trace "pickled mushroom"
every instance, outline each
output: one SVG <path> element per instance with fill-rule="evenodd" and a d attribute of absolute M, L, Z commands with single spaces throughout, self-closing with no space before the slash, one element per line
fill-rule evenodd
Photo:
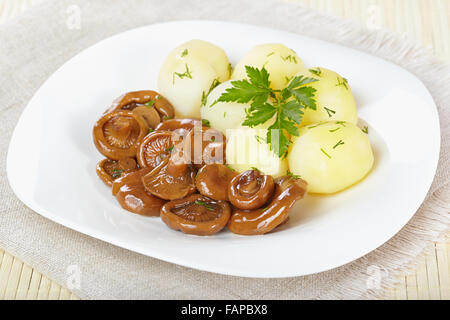
<path fill-rule="evenodd" d="M 203 195 L 216 200 L 221 200 L 225 201 L 228 200 L 228 190 L 231 180 L 239 174 L 235 171 L 230 169 L 225 165 L 221 164 L 209 164 L 204 166 L 199 170 L 195 179 L 196 187 L 199 192 Z"/>
<path fill-rule="evenodd" d="M 161 208 L 166 202 L 166 201 L 154 196 L 146 191 L 142 183 L 142 176 L 148 173 L 152 168 L 142 168 L 140 170 L 125 174 L 113 183 L 113 193 L 121 206 L 123 208 L 128 211 L 141 215 L 148 216 L 158 216 Z"/>
<path fill-rule="evenodd" d="M 144 120 L 139 116 L 129 111 L 117 111 L 106 114 L 95 123 L 93 133 L 94 142 L 99 152 L 108 158 L 115 160 L 120 160 L 118 159 L 135 157 L 138 146 L 148 132 L 148 127 Z"/>
<path fill-rule="evenodd" d="M 274 197 L 266 207 L 257 209 L 252 211 L 246 210 L 235 209 L 229 222 L 228 227 L 231 232 L 242 235 L 259 235 L 267 233 L 271 231 L 288 220 L 290 210 L 297 200 L 303 198 L 306 192 L 307 183 L 303 180 L 294 178 L 287 176 L 276 179 Z"/>
<path fill-rule="evenodd" d="M 228 189 L 228 199 L 237 208 L 246 210 L 250 210 L 259 208 L 268 202 L 272 197 L 274 190 L 274 181 L 272 176 L 263 174 L 257 170 L 248 170 L 233 178 L 230 183 Z"/>
<path fill-rule="evenodd" d="M 97 174 L 104 183 L 111 187 L 115 179 L 119 178 L 125 173 L 131 172 L 136 170 L 137 166 L 136 161 L 132 158 L 125 158 L 118 160 L 104 159 L 99 162 L 96 169 Z"/>
<path fill-rule="evenodd" d="M 184 163 L 177 163 L 170 160 L 170 158 L 165 158 L 158 166 L 142 178 L 143 185 L 148 192 L 162 199 L 169 200 L 179 199 L 191 194 L 196 191 L 194 180 L 196 173 L 190 166 Z"/>
<path fill-rule="evenodd" d="M 224 201 L 216 201 L 199 194 L 194 194 L 185 198 L 171 201 L 165 204 L 161 209 L 160 215 L 163 222 L 171 228 L 189 234 L 205 236 L 215 234 L 223 229 L 226 225 L 230 217 L 230 207 L 228 203 Z"/>
<path fill-rule="evenodd" d="M 120 110 L 127 110 L 131 111 L 138 107 L 142 107 L 142 106 L 150 108 L 153 107 L 157 111 L 160 116 L 161 120 L 174 117 L 174 111 L 173 107 L 168 100 L 158 93 L 158 92 L 150 90 L 144 90 L 140 91 L 129 92 L 117 98 L 113 103 L 111 107 L 107 109 L 105 113 L 108 113 Z"/>

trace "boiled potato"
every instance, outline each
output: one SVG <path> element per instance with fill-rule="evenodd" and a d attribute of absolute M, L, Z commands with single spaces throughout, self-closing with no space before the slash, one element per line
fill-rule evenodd
<path fill-rule="evenodd" d="M 168 55 L 163 64 L 158 77 L 158 84 L 159 92 L 172 103 L 175 109 L 175 115 L 178 117 L 200 117 L 200 106 L 214 86 L 229 79 L 229 64 L 228 59 L 224 51 L 220 48 L 210 43 L 199 40 L 192 40 L 177 47 Z"/>
<path fill-rule="evenodd" d="M 277 156 L 270 150 L 270 146 L 265 141 L 267 129 L 252 129 L 248 128 L 235 130 L 227 137 L 226 154 L 226 160 L 228 165 L 235 170 L 239 172 L 243 172 L 252 168 L 256 168 L 265 174 L 277 177 L 285 175 L 288 169 L 287 158 L 282 159 Z"/>
<path fill-rule="evenodd" d="M 227 56 L 223 49 L 209 42 L 201 40 L 192 40 L 182 44 L 176 48 L 169 54 L 168 58 L 175 58 L 179 59 L 190 58 L 194 58 L 208 63 L 215 71 L 219 82 L 224 82 L 230 78 L 230 72 L 229 61 Z"/>
<path fill-rule="evenodd" d="M 315 96 L 317 106 L 317 110 L 306 109 L 303 117 L 302 124 L 304 126 L 323 121 L 346 121 L 356 124 L 358 119 L 355 100 L 349 85 L 345 79 L 335 72 L 324 68 L 315 68 L 308 70 L 305 69 L 297 74 L 317 79 L 319 80 L 308 85 L 316 89 Z"/>
<path fill-rule="evenodd" d="M 294 51 L 281 44 L 264 44 L 253 47 L 238 63 L 235 67 L 231 78 L 234 80 L 247 78 L 245 66 L 252 66 L 260 69 L 264 66 L 270 75 L 269 78 L 272 89 L 281 89 L 285 87 L 292 77 L 294 75 L 304 69 L 304 64 Z"/>
<path fill-rule="evenodd" d="M 217 80 L 217 75 L 214 69 L 206 62 L 192 58 L 184 59 L 167 59 L 160 70 L 158 81 L 159 92 L 166 98 L 167 98 L 174 107 L 176 117 L 183 118 L 200 118 L 200 107 L 202 103 L 202 97 L 208 92 L 212 85 Z"/>
<path fill-rule="evenodd" d="M 201 118 L 209 121 L 212 127 L 226 134 L 227 129 L 237 129 L 242 128 L 242 124 L 246 117 L 246 109 L 250 107 L 250 104 L 245 104 L 233 102 L 216 102 L 216 101 L 226 89 L 232 87 L 231 81 L 227 81 L 218 86 L 208 95 L 207 102 L 204 106 L 201 107 Z"/>
<path fill-rule="evenodd" d="M 290 148 L 288 155 L 289 168 L 292 173 L 299 175 L 308 182 L 308 191 L 312 193 L 329 194 L 343 190 L 364 178 L 372 168 L 374 162 L 374 158 L 371 146 L 367 135 L 358 127 L 352 123 L 336 121 L 338 122 L 323 122 L 301 128 L 299 137 L 296 138 Z"/>

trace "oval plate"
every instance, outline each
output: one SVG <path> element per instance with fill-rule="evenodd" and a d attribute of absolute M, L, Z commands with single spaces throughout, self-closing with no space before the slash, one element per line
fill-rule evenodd
<path fill-rule="evenodd" d="M 181 21 L 146 26 L 113 36 L 85 50 L 66 63 L 45 82 L 28 104 L 16 127 L 10 144 L 7 161 L 8 178 L 15 193 L 28 207 L 57 223 L 113 244 L 153 257 L 189 267 L 223 274 L 250 277 L 286 277 L 312 274 L 340 266 L 363 256 L 386 242 L 406 224 L 422 203 L 432 182 L 437 165 L 440 145 L 440 131 L 436 107 L 431 96 L 421 81 L 400 67 L 368 54 L 338 45 L 289 33 L 247 25 L 210 21 Z M 355 94 L 360 118 L 369 124 L 369 134 L 376 157 L 375 167 L 369 176 L 356 186 L 333 196 L 308 196 L 293 208 L 290 221 L 275 232 L 262 236 L 238 236 L 226 231 L 211 237 L 188 236 L 170 229 L 157 218 L 146 218 L 129 213 L 120 207 L 108 188 L 96 176 L 95 167 L 101 156 L 94 147 L 91 131 L 94 123 L 115 98 L 125 92 L 144 89 L 157 89 L 156 81 L 160 66 L 171 49 L 192 38 L 210 41 L 225 49 L 233 65 L 255 44 L 280 42 L 295 50 L 309 67 L 319 66 L 333 69 L 347 78 Z"/>

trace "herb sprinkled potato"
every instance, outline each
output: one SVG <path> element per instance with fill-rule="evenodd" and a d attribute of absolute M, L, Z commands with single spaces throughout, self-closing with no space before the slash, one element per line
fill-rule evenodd
<path fill-rule="evenodd" d="M 312 88 L 316 89 L 315 98 L 317 106 L 316 110 L 309 109 L 305 111 L 302 122 L 302 126 L 317 123 L 323 121 L 346 121 L 356 124 L 358 119 L 355 101 L 350 87 L 346 79 L 342 77 L 337 73 L 321 67 L 307 70 L 305 69 L 296 75 L 302 75 L 306 77 L 314 78 L 318 80 L 310 85 Z"/>
<path fill-rule="evenodd" d="M 208 42 L 199 40 L 193 40 L 176 47 L 166 58 L 159 73 L 158 82 L 159 92 L 171 102 L 175 109 L 176 117 L 200 117 L 200 106 L 205 101 L 208 94 L 220 83 L 229 79 L 230 75 L 230 67 L 228 59 L 224 51 L 220 48 Z"/>
<path fill-rule="evenodd" d="M 241 173 L 247 170 L 256 169 L 267 175 L 271 175 L 274 177 L 284 176 L 288 170 L 288 163 L 286 158 L 280 157 L 273 152 L 265 141 L 267 130 L 265 129 L 254 129 L 244 128 L 235 131 L 227 137 L 226 154 L 226 160 L 229 167 Z"/>
<path fill-rule="evenodd" d="M 271 88 L 276 89 L 282 89 L 289 83 L 293 76 L 304 68 L 304 65 L 302 61 L 294 51 L 281 44 L 264 44 L 253 47 L 238 63 L 233 70 L 231 78 L 234 80 L 238 80 L 247 78 L 246 70 L 245 66 L 251 66 L 260 69 L 264 67 L 270 75 Z"/>
<path fill-rule="evenodd" d="M 294 175 L 299 175 L 308 182 L 308 191 L 312 193 L 329 194 L 336 193 L 349 187 L 364 178 L 372 168 L 374 162 L 374 158 L 368 135 L 355 125 L 351 123 L 338 121 L 331 122 L 323 122 L 304 127 L 300 129 L 300 136 L 295 138 L 288 154 L 289 169 Z"/>
<path fill-rule="evenodd" d="M 219 130 L 226 135 L 228 129 L 250 128 L 242 125 L 246 116 L 246 110 L 251 107 L 250 103 L 242 103 L 230 101 L 231 102 L 217 101 L 222 94 L 226 92 L 226 89 L 233 87 L 230 80 L 219 85 L 214 89 L 211 92 L 208 96 L 206 101 L 202 104 L 201 111 L 201 115 L 202 119 L 207 119 L 213 128 Z M 270 125 L 267 122 L 266 128 Z"/>

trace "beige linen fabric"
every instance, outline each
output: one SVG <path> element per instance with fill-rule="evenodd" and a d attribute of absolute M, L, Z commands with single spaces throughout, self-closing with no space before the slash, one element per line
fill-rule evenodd
<path fill-rule="evenodd" d="M 40 5 L 0 28 L 0 174 L 0 246 L 64 286 L 68 286 L 68 266 L 75 265 L 81 269 L 81 286 L 72 290 L 82 298 L 141 299 L 167 298 L 180 299 L 266 299 L 370 298 L 381 295 L 384 289 L 393 285 L 398 273 L 405 270 L 448 227 L 450 207 L 450 67 L 439 64 L 422 49 L 383 31 L 367 31 L 353 24 L 322 15 L 295 5 L 273 0 L 262 1 L 250 0 L 220 1 L 196 0 L 192 1 L 176 0 L 157 1 L 131 0 L 124 1 L 112 0 L 53 0 Z M 13 129 L 24 107 L 42 83 L 61 65 L 80 51 L 102 39 L 128 29 L 153 23 L 180 19 L 204 19 L 234 21 L 266 26 L 341 43 L 382 57 L 400 65 L 419 76 L 431 92 L 439 108 L 442 137 L 441 156 L 437 174 L 426 201 L 406 227 L 386 244 L 361 259 L 331 271 L 304 277 L 280 279 L 251 279 L 218 275 L 179 266 L 131 252 L 68 229 L 44 218 L 27 208 L 14 196 L 7 182 L 5 168 L 6 152 Z M 79 9 L 81 14 L 81 29 L 67 28 L 68 16 Z M 381 271 L 380 287 L 367 286 L 368 275 L 375 269 Z"/>

